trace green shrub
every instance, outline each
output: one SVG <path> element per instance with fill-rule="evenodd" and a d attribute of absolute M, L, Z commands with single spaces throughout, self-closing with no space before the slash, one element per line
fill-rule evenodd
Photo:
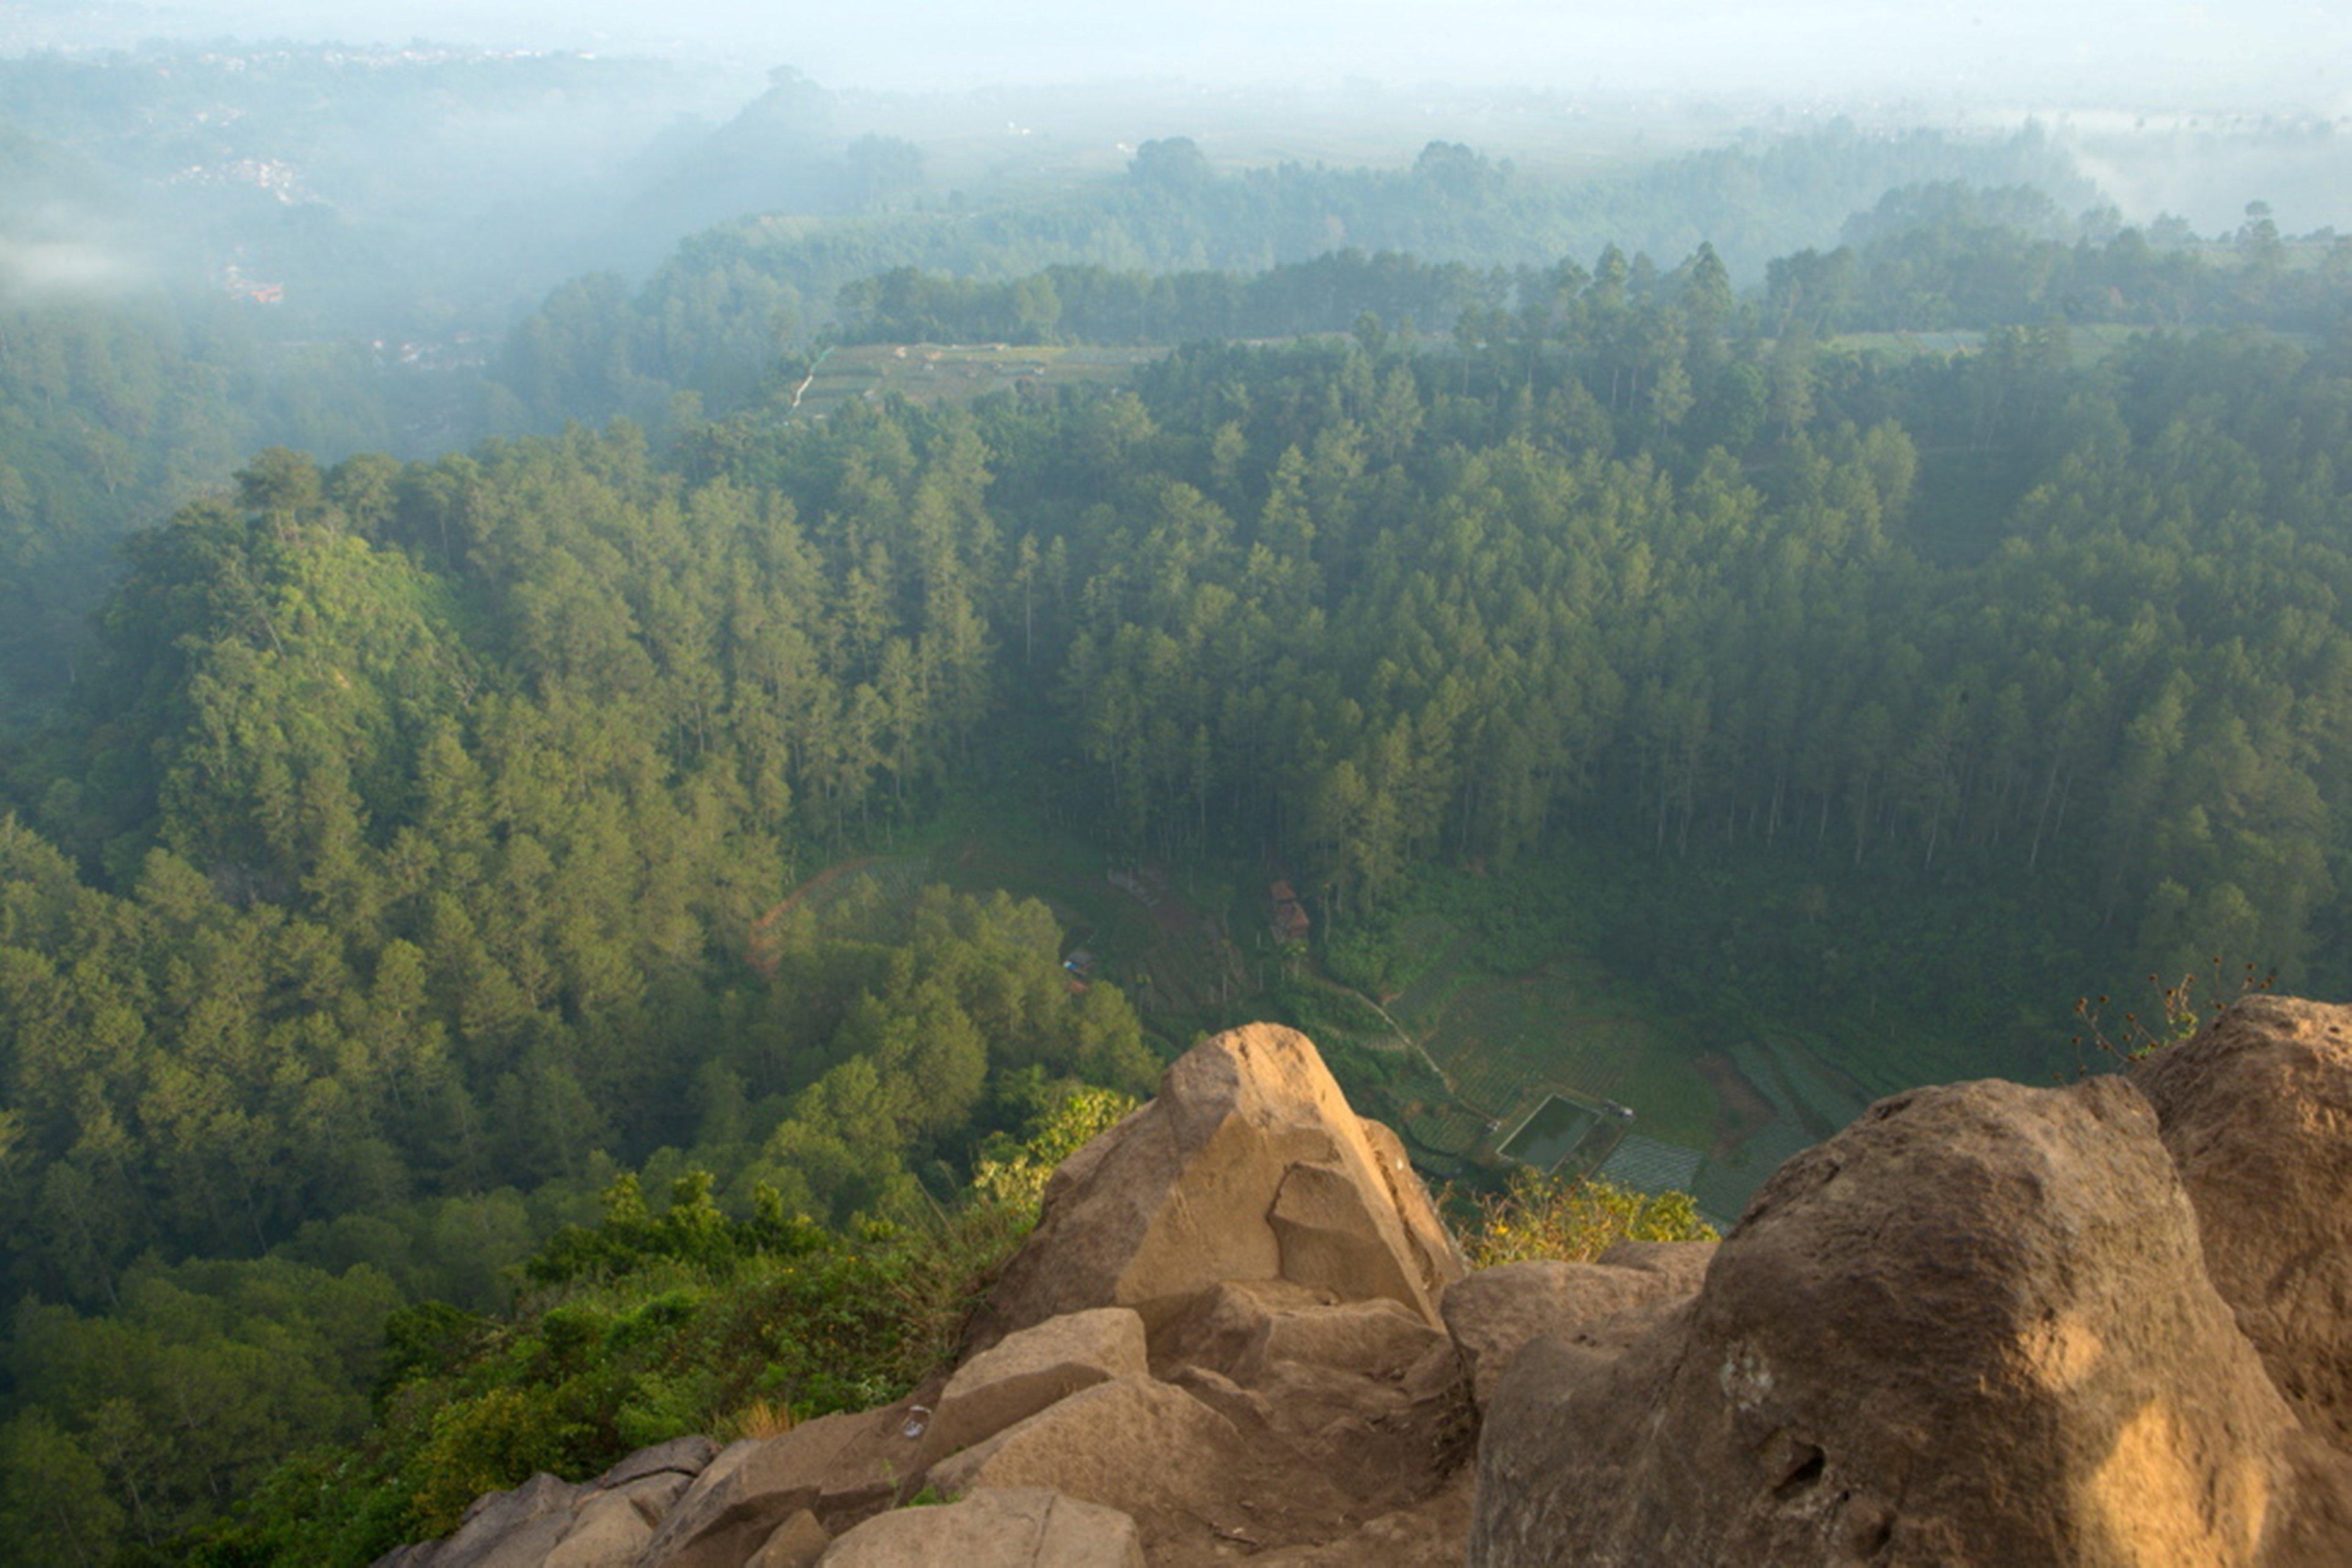
<path fill-rule="evenodd" d="M 965 1199 L 916 1226 L 869 1221 L 842 1233 L 786 1214 L 764 1193 L 749 1218 L 730 1217 L 711 1204 L 709 1177 L 690 1172 L 671 1184 L 668 1209 L 651 1214 L 633 1176 L 608 1188 L 602 1222 L 561 1232 L 523 1267 L 532 1289 L 504 1318 L 480 1318 L 434 1303 L 394 1313 L 372 1430 L 360 1445 L 284 1462 L 226 1519 L 177 1546 L 173 1558 L 215 1568 L 286 1563 L 359 1567 L 401 1542 L 445 1533 L 477 1495 L 519 1484 L 539 1470 L 584 1479 L 633 1450 L 692 1432 L 773 1434 L 802 1419 L 888 1403 L 948 1362 L 1002 1264 L 1034 1224 L 1038 1196 L 1053 1166 L 1136 1104 L 1121 1092 L 1076 1088 L 1045 1097 L 1023 1139 L 992 1138 Z"/>
<path fill-rule="evenodd" d="M 1556 1177 L 1523 1168 L 1514 1174 L 1506 1191 L 1479 1201 L 1475 1219 L 1461 1236 L 1465 1255 L 1474 1269 L 1533 1259 L 1590 1261 L 1619 1241 L 1684 1241 L 1717 1239 L 1717 1233 L 1698 1216 L 1694 1198 L 1685 1192 L 1648 1195 L 1597 1179 Z"/>
<path fill-rule="evenodd" d="M 583 1431 L 564 1417 L 558 1392 L 545 1387 L 516 1386 L 494 1389 L 471 1401 L 447 1407 L 432 1423 L 431 1436 L 415 1462 L 415 1485 L 410 1510 L 419 1534 L 436 1536 L 454 1529 L 464 1510 L 482 1492 L 512 1486 L 541 1470 L 562 1471 Z"/>

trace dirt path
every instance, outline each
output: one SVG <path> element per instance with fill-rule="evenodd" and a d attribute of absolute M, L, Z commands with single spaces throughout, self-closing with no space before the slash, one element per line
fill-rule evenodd
<path fill-rule="evenodd" d="M 831 355 L 833 349 L 829 344 L 818 355 L 806 377 L 794 390 L 789 410 L 796 412 L 800 406 L 803 397 L 815 379 L 825 360 Z"/>
<path fill-rule="evenodd" d="M 785 898 L 766 910 L 751 922 L 747 940 L 747 961 L 763 979 L 772 979 L 779 958 L 772 942 L 773 924 L 782 915 L 811 896 L 854 874 L 881 862 L 883 856 L 866 855 L 829 867 L 795 887 Z"/>

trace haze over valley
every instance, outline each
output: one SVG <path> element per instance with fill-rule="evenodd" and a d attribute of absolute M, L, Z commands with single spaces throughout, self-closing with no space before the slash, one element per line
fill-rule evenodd
<path fill-rule="evenodd" d="M 1956 1078 L 2068 1082 L 2170 1047 L 2249 991 L 2352 992 L 2352 17 L 2334 5 L 1753 4 L 1203 4 L 1180 18 L 1090 6 L 17 2 L 0 14 L 0 1563 L 371 1563 L 544 1470 L 568 1486 L 688 1435 L 756 1439 L 920 1394 L 996 1326 L 991 1295 L 1057 1163 L 1126 1115 L 1200 1039 L 1261 1021 L 1294 1026 L 1440 1198 L 1397 1211 L 1486 1266 L 1727 1230 L 1772 1173 L 1889 1096 Z"/>

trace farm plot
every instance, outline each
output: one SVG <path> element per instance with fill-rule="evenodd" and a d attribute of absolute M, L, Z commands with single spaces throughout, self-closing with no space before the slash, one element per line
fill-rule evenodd
<path fill-rule="evenodd" d="M 1412 1020 L 1425 1030 L 1423 1045 L 1470 1109 L 1509 1124 L 1536 1094 L 1565 1090 L 1595 1101 L 1616 1101 L 1633 1108 L 1646 1131 L 1699 1142 L 1709 1137 L 1717 1110 L 1714 1090 L 1687 1064 L 1692 1052 L 1652 1015 L 1622 993 L 1600 964 L 1566 953 L 1518 978 L 1461 975 L 1436 995 L 1434 1015 L 1421 1013 Z"/>
<path fill-rule="evenodd" d="M 854 399 L 873 399 L 893 392 L 921 404 L 965 403 L 987 395 L 1027 385 L 1048 387 L 1082 384 L 1117 384 L 1131 377 L 1137 367 L 1165 356 L 1161 348 L 901 344 L 853 344 L 835 347 L 822 358 L 801 394 L 793 417 L 819 417 Z"/>

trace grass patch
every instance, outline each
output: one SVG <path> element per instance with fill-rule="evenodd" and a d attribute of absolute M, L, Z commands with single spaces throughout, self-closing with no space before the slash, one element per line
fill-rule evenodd
<path fill-rule="evenodd" d="M 1053 388 L 1082 384 L 1123 384 L 1142 366 L 1166 356 L 1163 347 L 890 344 L 838 345 L 825 356 L 803 393 L 796 417 L 821 416 L 856 398 L 895 394 L 924 405 L 958 404 L 1023 386 Z"/>

